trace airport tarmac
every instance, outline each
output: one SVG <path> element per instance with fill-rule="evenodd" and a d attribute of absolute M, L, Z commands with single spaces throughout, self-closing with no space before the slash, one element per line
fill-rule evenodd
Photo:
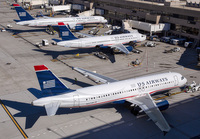
<path fill-rule="evenodd" d="M 190 93 L 184 93 L 184 92 L 166 97 L 170 104 L 170 108 L 162 113 L 171 127 L 171 131 L 164 136 L 157 126 L 152 121 L 148 121 L 148 116 L 144 115 L 135 116 L 131 114 L 129 109 L 126 104 L 109 104 L 99 107 L 79 109 L 59 109 L 55 116 L 47 117 L 44 108 L 31 106 L 31 102 L 37 98 L 35 96 L 40 95 L 40 89 L 33 66 L 44 64 L 50 68 L 69 88 L 74 89 L 93 85 L 97 84 L 71 69 L 71 67 L 78 67 L 93 71 L 95 71 L 100 74 L 120 80 L 127 79 L 148 74 L 173 71 L 180 73 L 188 79 L 188 83 L 195 81 L 200 84 L 199 70 L 196 66 L 197 62 L 196 50 L 181 48 L 180 52 L 164 54 L 164 50 L 168 50 L 176 47 L 169 44 L 158 42 L 157 47 L 136 47 L 142 51 L 140 54 L 132 53 L 128 55 L 122 54 L 116 54 L 112 60 L 103 60 L 96 57 L 92 54 L 97 49 L 81 49 L 67 48 L 50 44 L 49 46 L 37 47 L 34 45 L 43 39 L 47 39 L 50 43 L 53 38 L 58 38 L 58 35 L 49 35 L 45 30 L 19 26 L 14 23 L 13 19 L 18 19 L 17 15 L 4 0 L 0 0 L 0 27 L 10 24 L 14 27 L 5 32 L 0 32 L 0 86 L 1 90 L 0 94 L 0 98 L 21 127 L 23 131 L 20 132 L 20 128 L 16 124 L 12 122 L 4 108 L 0 106 L 0 138 L 5 139 L 19 139 L 28 137 L 33 139 L 78 138 L 93 138 L 97 139 L 104 138 L 108 139 L 121 138 L 143 138 L 161 139 L 159 138 L 171 139 L 175 138 L 177 139 L 200 138 L 200 92 Z M 141 65 L 135 67 L 129 64 L 137 58 L 141 61 Z M 174 89 L 172 93 L 182 91 L 179 89 Z M 166 95 L 153 96 L 155 99 Z M 89 31 L 86 28 L 85 32 Z M 77 77 L 77 82 L 74 81 Z"/>

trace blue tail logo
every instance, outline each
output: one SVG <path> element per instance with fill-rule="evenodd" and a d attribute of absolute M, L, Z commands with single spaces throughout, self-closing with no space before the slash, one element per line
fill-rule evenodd
<path fill-rule="evenodd" d="M 61 36 L 62 40 L 70 40 L 79 39 L 77 38 L 76 38 L 66 25 L 62 22 L 59 22 L 58 25 L 60 33 L 60 38 Z"/>
<path fill-rule="evenodd" d="M 25 10 L 18 4 L 13 4 L 13 6 L 14 6 L 17 13 L 21 21 L 34 20 L 34 18 Z"/>

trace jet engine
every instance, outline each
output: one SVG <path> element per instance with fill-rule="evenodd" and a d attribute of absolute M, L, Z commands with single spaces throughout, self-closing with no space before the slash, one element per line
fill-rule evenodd
<path fill-rule="evenodd" d="M 125 100 L 117 100 L 119 101 L 115 101 L 112 103 L 117 104 L 121 104 L 125 103 Z"/>
<path fill-rule="evenodd" d="M 127 50 L 131 52 L 133 49 L 133 48 L 134 47 L 130 46 L 125 47 L 127 48 Z"/>
<path fill-rule="evenodd" d="M 79 24 L 75 26 L 74 25 L 73 29 L 78 31 L 79 30 L 83 30 L 84 27 L 82 27 L 84 26 Z"/>
<path fill-rule="evenodd" d="M 156 102 L 156 104 L 160 111 L 162 111 L 168 109 L 169 105 L 169 102 L 166 100 L 161 100 L 160 102 Z"/>

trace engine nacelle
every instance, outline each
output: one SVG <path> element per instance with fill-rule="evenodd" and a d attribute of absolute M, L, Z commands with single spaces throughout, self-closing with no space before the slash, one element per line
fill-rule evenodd
<path fill-rule="evenodd" d="M 125 100 L 117 100 L 119 101 L 115 101 L 112 103 L 117 104 L 121 104 L 125 103 Z"/>
<path fill-rule="evenodd" d="M 156 103 L 156 104 L 160 111 L 162 111 L 168 109 L 169 106 L 169 102 L 167 100 L 163 100 L 163 101 Z"/>
<path fill-rule="evenodd" d="M 101 48 L 99 49 L 103 48 L 101 49 L 106 49 L 110 47 L 102 45 L 97 45 L 96 48 Z"/>
<path fill-rule="evenodd" d="M 72 29 L 77 30 L 83 30 L 84 26 L 83 28 L 83 25 L 78 25 L 80 24 L 77 25 Z"/>
<path fill-rule="evenodd" d="M 125 47 L 127 48 L 127 50 L 131 52 L 133 49 L 133 48 L 134 47 L 130 46 Z"/>

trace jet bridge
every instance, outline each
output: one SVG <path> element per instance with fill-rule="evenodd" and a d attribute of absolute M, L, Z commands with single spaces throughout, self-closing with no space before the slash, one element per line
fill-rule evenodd
<path fill-rule="evenodd" d="M 166 31 L 170 30 L 170 25 L 171 24 L 167 23 L 151 24 L 151 23 L 144 22 L 132 20 L 124 20 L 122 23 L 124 30 L 128 30 L 129 31 L 133 29 L 131 28 L 133 28 L 146 31 L 150 32 L 150 34 L 158 32 Z"/>

